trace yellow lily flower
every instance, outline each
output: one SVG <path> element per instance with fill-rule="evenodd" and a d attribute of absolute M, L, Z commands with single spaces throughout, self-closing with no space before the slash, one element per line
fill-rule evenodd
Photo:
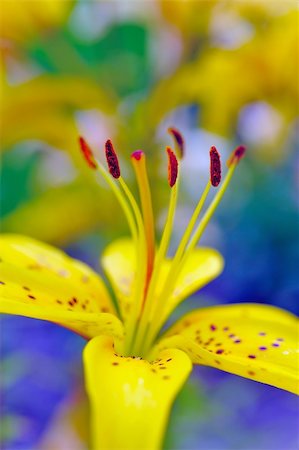
<path fill-rule="evenodd" d="M 91 404 L 92 420 L 92 448 L 97 449 L 160 449 L 170 409 L 176 395 L 189 374 L 193 363 L 211 366 L 293 392 L 298 392 L 298 336 L 297 319 L 291 314 L 274 307 L 255 304 L 228 305 L 193 311 L 173 325 L 162 337 L 159 332 L 176 306 L 187 297 L 214 278 L 222 271 L 223 261 L 219 252 L 209 248 L 196 248 L 197 243 L 223 195 L 244 152 L 244 147 L 239 147 L 232 153 L 224 181 L 198 224 L 197 220 L 212 186 L 216 187 L 220 184 L 221 172 L 220 158 L 215 146 L 210 149 L 211 176 L 191 218 L 173 259 L 167 256 L 174 218 L 179 182 L 179 164 L 174 152 L 167 147 L 170 194 L 169 211 L 158 248 L 156 243 L 151 195 L 147 174 L 145 154 L 141 151 L 133 152 L 131 159 L 137 178 L 140 193 L 141 209 L 121 175 L 117 156 L 110 140 L 106 142 L 106 155 L 110 175 L 94 156 L 87 143 L 80 137 L 81 148 L 88 165 L 96 175 L 101 174 L 111 187 L 125 214 L 132 233 L 132 239 L 121 239 L 108 246 L 102 257 L 102 265 L 116 295 L 114 303 L 101 278 L 89 267 L 46 244 L 19 235 L 1 235 L 1 312 L 48 320 L 64 326 L 89 339 L 83 355 L 87 390 Z M 171 129 L 178 150 L 183 151 L 183 141 L 178 131 Z"/>

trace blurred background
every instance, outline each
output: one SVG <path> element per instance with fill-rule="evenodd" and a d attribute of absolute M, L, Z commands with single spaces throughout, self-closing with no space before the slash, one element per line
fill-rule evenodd
<path fill-rule="evenodd" d="M 175 233 L 178 239 L 209 176 L 209 147 L 215 144 L 225 160 L 235 145 L 242 143 L 248 147 L 248 154 L 240 165 L 225 197 L 201 242 L 216 248 L 225 256 L 226 268 L 220 277 L 184 304 L 184 309 L 223 303 L 250 301 L 277 305 L 295 313 L 299 312 L 298 157 L 298 59 L 299 38 L 297 2 L 292 0 L 279 1 L 267 0 L 127 1 L 11 0 L 1 2 L 1 130 L 1 231 L 25 234 L 61 247 L 72 256 L 87 262 L 100 271 L 98 256 L 110 239 L 128 233 L 123 216 L 118 213 L 118 206 L 106 186 L 96 186 L 78 152 L 78 134 L 84 135 L 101 160 L 105 140 L 111 137 L 119 153 L 124 174 L 134 190 L 134 182 L 128 156 L 140 147 L 148 154 L 157 224 L 161 231 L 168 196 L 167 173 L 164 146 L 171 144 L 166 128 L 174 125 L 185 135 L 186 156 L 182 164 L 182 181 Z M 7 316 L 1 320 L 2 418 L 0 447 L 6 450 L 86 450 L 88 412 L 83 388 L 81 358 L 84 339 L 54 325 L 35 320 Z M 298 401 L 292 394 L 209 368 L 198 367 L 175 403 L 164 449 L 265 450 L 298 449 Z"/>

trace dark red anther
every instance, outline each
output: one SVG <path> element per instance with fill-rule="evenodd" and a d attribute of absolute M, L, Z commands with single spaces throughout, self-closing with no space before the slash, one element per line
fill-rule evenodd
<path fill-rule="evenodd" d="M 166 149 L 168 157 L 168 182 L 171 188 L 172 187 L 175 185 L 177 179 L 178 173 L 178 162 L 175 153 L 170 149 L 172 148 L 168 147 Z"/>
<path fill-rule="evenodd" d="M 241 159 L 243 158 L 246 151 L 246 147 L 242 145 L 240 146 L 238 146 L 232 153 L 227 162 L 227 166 L 229 167 L 233 164 L 238 164 Z"/>
<path fill-rule="evenodd" d="M 185 147 L 184 140 L 182 135 L 176 128 L 172 127 L 170 127 L 169 129 L 168 127 L 168 132 L 171 134 L 175 141 L 176 146 L 179 152 L 179 158 L 182 159 L 184 155 L 185 151 Z"/>
<path fill-rule="evenodd" d="M 120 170 L 118 158 L 113 146 L 111 140 L 107 140 L 105 144 L 105 150 L 106 158 L 110 174 L 117 180 L 120 176 Z"/>
<path fill-rule="evenodd" d="M 215 146 L 212 146 L 210 150 L 210 179 L 212 186 L 216 187 L 220 184 L 221 178 L 221 165 L 220 156 Z"/>
<path fill-rule="evenodd" d="M 91 149 L 83 137 L 79 137 L 79 142 L 82 153 L 86 161 L 90 168 L 95 169 L 97 168 L 97 165 L 95 161 L 93 153 Z"/>
<path fill-rule="evenodd" d="M 144 154 L 145 153 L 141 150 L 136 150 L 138 151 L 134 151 L 131 155 L 131 158 L 133 158 L 138 161 L 141 160 L 141 159 Z"/>

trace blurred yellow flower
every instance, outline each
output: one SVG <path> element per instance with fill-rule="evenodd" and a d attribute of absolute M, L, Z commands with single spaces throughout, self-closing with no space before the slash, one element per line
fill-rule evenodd
<path fill-rule="evenodd" d="M 148 102 L 145 107 L 152 123 L 158 124 L 165 115 L 175 107 L 194 103 L 201 106 L 201 126 L 220 134 L 231 135 L 235 130 L 239 112 L 243 106 L 249 103 L 263 99 L 280 111 L 286 121 L 286 125 L 282 131 L 285 136 L 289 123 L 297 116 L 298 90 L 296 60 L 298 53 L 298 34 L 297 29 L 298 19 L 297 12 L 291 12 L 283 16 L 273 19 L 263 32 L 257 33 L 254 37 L 237 49 L 211 48 L 205 48 L 204 52 L 200 52 L 195 60 L 180 67 L 175 74 L 164 80 L 155 87 Z"/>
<path fill-rule="evenodd" d="M 17 43 L 21 43 L 34 37 L 42 33 L 46 33 L 52 29 L 60 25 L 66 18 L 74 2 L 71 0 L 32 0 L 28 1 L 12 0 L 1 2 L 1 14 L 2 18 L 1 23 L 1 38 Z"/>

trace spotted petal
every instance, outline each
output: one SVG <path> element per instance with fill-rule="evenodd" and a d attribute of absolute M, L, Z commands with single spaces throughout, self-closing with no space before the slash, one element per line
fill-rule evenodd
<path fill-rule="evenodd" d="M 65 326 L 87 337 L 91 337 L 101 332 L 115 329 L 117 335 L 121 334 L 121 326 L 119 320 L 114 316 L 115 312 L 108 293 L 101 279 L 87 266 L 79 261 L 70 258 L 65 253 L 50 246 L 26 237 L 17 235 L 1 235 L 0 240 L 0 271 L 1 275 L 0 282 L 0 312 L 4 313 L 21 315 L 56 322 Z"/>
<path fill-rule="evenodd" d="M 192 312 L 181 319 L 168 331 L 160 344 L 160 348 L 175 347 L 186 351 L 194 363 L 211 366 L 248 378 L 284 389 L 295 393 L 299 393 L 299 380 L 298 376 L 299 364 L 299 338 L 298 321 L 296 317 L 287 312 L 275 307 L 257 304 L 247 304 L 212 307 Z"/>
<path fill-rule="evenodd" d="M 192 368 L 191 362 L 187 355 L 179 350 L 174 349 L 162 351 L 157 360 L 151 363 L 139 358 L 124 357 L 118 356 L 113 348 L 112 338 L 99 336 L 90 341 L 84 351 L 84 359 L 86 386 L 91 403 L 93 443 L 91 448 L 98 449 L 156 449 L 160 448 L 170 408 L 174 399 Z"/>
<path fill-rule="evenodd" d="M 220 274 L 223 268 L 223 258 L 216 250 L 208 248 L 198 248 L 192 252 L 178 278 L 177 282 L 172 288 L 172 294 L 169 299 L 165 312 L 167 314 L 174 309 L 176 305 Z M 130 311 L 130 306 L 132 299 L 131 294 L 136 271 L 136 251 L 133 242 L 128 239 L 122 239 L 114 242 L 107 247 L 102 257 L 101 261 L 105 271 L 115 291 L 121 305 L 123 315 L 126 316 Z M 161 292 L 168 273 L 171 266 L 171 259 L 166 259 L 162 265 L 159 278 L 157 285 L 156 296 L 158 296 Z"/>

